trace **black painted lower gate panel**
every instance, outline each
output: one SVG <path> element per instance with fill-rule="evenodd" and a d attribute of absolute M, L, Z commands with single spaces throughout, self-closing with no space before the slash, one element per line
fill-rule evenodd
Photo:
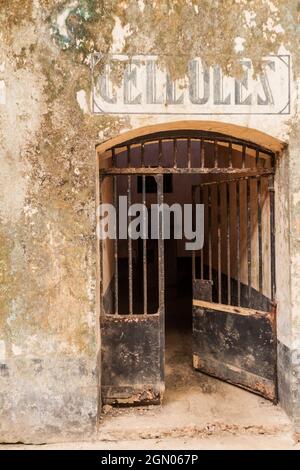
<path fill-rule="evenodd" d="M 106 315 L 101 320 L 102 344 L 101 350 L 102 360 L 102 382 L 101 386 L 102 394 L 102 402 L 108 404 L 130 405 L 141 404 L 156 404 L 161 402 L 164 390 L 164 380 L 163 357 L 164 345 L 160 344 L 162 340 L 160 333 L 160 314 L 150 315 Z"/>
<path fill-rule="evenodd" d="M 197 306 L 194 300 L 193 313 L 193 364 L 196 369 L 257 393 L 271 400 L 276 400 L 276 337 L 274 325 L 275 321 L 275 314 L 250 310 L 248 315 L 245 308 L 240 313 L 238 307 L 235 312 L 221 311 L 221 306 L 219 305 L 220 310 L 215 310 L 211 304 L 211 308 Z"/>

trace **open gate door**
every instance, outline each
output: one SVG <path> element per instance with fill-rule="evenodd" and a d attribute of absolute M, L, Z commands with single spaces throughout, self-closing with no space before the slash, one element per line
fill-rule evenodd
<path fill-rule="evenodd" d="M 121 169 L 111 168 L 100 172 L 100 203 L 111 203 L 116 209 L 116 238 L 100 240 L 100 290 L 101 366 L 101 393 L 102 403 L 110 404 L 129 405 L 160 403 L 164 392 L 164 249 L 162 238 L 162 214 L 157 214 L 157 240 L 135 240 L 128 236 L 128 229 L 131 219 L 128 210 L 132 202 L 139 202 L 147 205 L 146 178 L 151 178 L 151 202 L 163 203 L 162 175 L 138 176 L 128 172 L 124 174 Z M 146 211 L 143 215 L 145 222 L 147 216 Z M 122 196 L 122 204 L 118 197 Z M 143 259 L 142 264 L 137 261 Z"/>
<path fill-rule="evenodd" d="M 274 292 L 275 287 L 274 240 L 274 200 L 272 178 L 256 177 L 237 181 L 211 183 L 193 188 L 193 203 L 203 203 L 205 207 L 205 227 L 204 246 L 200 253 L 193 253 L 193 366 L 198 370 L 249 390 L 276 402 L 276 340 Z"/>

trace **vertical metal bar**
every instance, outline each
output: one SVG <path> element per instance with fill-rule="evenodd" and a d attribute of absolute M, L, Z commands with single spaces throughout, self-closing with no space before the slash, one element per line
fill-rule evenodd
<path fill-rule="evenodd" d="M 187 151 L 188 165 L 189 170 L 191 167 L 191 139 L 187 139 Z"/>
<path fill-rule="evenodd" d="M 193 229 L 194 227 L 195 210 L 196 198 L 196 188 L 198 187 L 193 186 L 192 189 L 192 211 Z M 196 254 L 194 249 L 192 252 L 192 280 L 194 281 L 196 278 L 196 271 L 195 262 Z"/>
<path fill-rule="evenodd" d="M 201 168 L 204 168 L 205 166 L 205 153 L 204 142 L 203 138 L 201 138 L 200 143 L 200 156 L 201 164 Z"/>
<path fill-rule="evenodd" d="M 227 207 L 227 287 L 228 301 L 228 305 L 232 304 L 231 303 L 231 252 L 230 247 L 231 249 L 230 242 L 230 184 L 228 181 L 226 184 Z"/>
<path fill-rule="evenodd" d="M 141 167 L 144 167 L 145 166 L 144 157 L 144 153 L 145 147 L 143 141 L 141 144 Z"/>
<path fill-rule="evenodd" d="M 204 249 L 203 246 L 200 252 L 200 278 L 203 279 L 204 279 L 204 256 L 203 249 Z M 202 187 L 199 188 L 200 195 L 199 200 L 200 198 L 200 204 L 203 204 L 204 202 L 204 192 Z M 203 229 L 204 231 L 204 226 Z"/>
<path fill-rule="evenodd" d="M 211 231 L 212 227 L 212 211 L 211 192 L 211 187 L 209 184 L 208 189 L 208 238 L 209 258 L 209 280 L 212 281 L 212 235 Z"/>
<path fill-rule="evenodd" d="M 165 342 L 165 312 L 164 289 L 164 251 L 163 228 L 163 216 L 162 211 L 159 211 L 159 230 L 158 251 L 158 255 L 159 295 L 159 306 L 160 328 L 160 372 L 161 380 L 164 380 L 164 374 L 165 366 L 164 368 Z M 163 204 L 164 195 L 163 194 L 163 175 L 156 176 L 157 188 L 157 202 L 159 205 Z"/>
<path fill-rule="evenodd" d="M 127 167 L 129 167 L 130 169 L 131 165 L 131 150 L 130 145 L 127 145 Z"/>
<path fill-rule="evenodd" d="M 114 288 L 114 296 L 115 312 L 114 312 L 117 316 L 119 308 L 118 295 L 119 294 L 118 289 L 118 223 L 117 225 L 118 217 L 118 204 L 117 197 L 118 193 L 117 182 L 117 175 L 113 176 L 113 202 L 116 212 L 116 234 L 114 242 L 114 261 L 115 267 Z"/>
<path fill-rule="evenodd" d="M 242 148 L 242 167 L 244 170 L 245 166 L 246 152 L 246 145 L 243 145 Z"/>
<path fill-rule="evenodd" d="M 232 142 L 229 142 L 228 152 L 228 156 L 229 168 L 232 168 Z"/>
<path fill-rule="evenodd" d="M 222 304 L 222 282 L 221 261 L 221 205 L 220 184 L 217 184 L 217 213 L 218 211 L 217 218 L 217 244 L 218 266 L 218 302 Z"/>
<path fill-rule="evenodd" d="M 218 168 L 218 144 L 217 140 L 214 140 L 214 167 L 217 168 Z"/>
<path fill-rule="evenodd" d="M 240 184 L 239 180 L 237 180 L 236 185 L 236 216 L 237 238 L 237 257 L 236 255 L 237 263 L 237 301 L 239 307 L 241 303 L 241 292 L 240 271 Z"/>
<path fill-rule="evenodd" d="M 247 187 L 247 252 L 248 274 L 248 307 L 251 307 L 251 286 L 252 282 L 251 277 L 252 273 L 251 254 L 251 203 L 250 196 L 251 198 L 250 185 L 250 180 L 248 177 L 246 181 Z"/>
<path fill-rule="evenodd" d="M 256 169 L 258 168 L 259 160 L 259 151 L 260 150 L 256 149 L 255 161 L 255 165 Z"/>
<path fill-rule="evenodd" d="M 104 314 L 103 303 L 103 242 L 102 237 L 100 237 L 99 244 L 99 251 L 100 261 L 99 265 L 100 269 L 99 268 L 100 274 L 100 312 Z M 99 207 L 101 207 L 102 201 L 102 186 L 104 179 L 100 173 L 99 178 Z M 100 222 L 99 217 L 97 221 L 99 224 Z"/>
<path fill-rule="evenodd" d="M 173 167 L 176 168 L 177 168 L 177 139 L 174 139 L 173 142 Z"/>
<path fill-rule="evenodd" d="M 258 229 L 258 252 L 259 274 L 259 292 L 263 293 L 262 292 L 263 288 L 263 269 L 262 248 L 262 217 L 261 196 L 261 178 L 257 178 L 257 201 L 258 207 L 257 205 Z"/>
<path fill-rule="evenodd" d="M 129 285 L 128 283 L 129 293 L 129 315 L 133 314 L 133 286 L 132 275 L 133 277 L 132 268 L 132 242 L 131 235 L 132 234 L 128 233 L 128 277 Z M 128 206 L 127 208 L 128 210 L 131 204 L 131 175 L 128 175 L 128 181 L 127 200 L 127 204 Z M 128 215 L 128 225 L 130 221 Z"/>
<path fill-rule="evenodd" d="M 143 235 L 143 294 L 144 310 L 144 314 L 147 314 L 147 260 L 147 244 L 146 233 L 144 232 Z M 146 178 L 144 174 L 142 177 L 142 202 L 145 209 L 146 207 Z M 144 210 L 143 215 L 143 221 L 144 226 L 143 228 L 145 232 L 147 227 L 146 222 L 146 210 Z"/>
<path fill-rule="evenodd" d="M 162 139 L 160 139 L 159 142 L 159 149 L 158 162 L 158 166 L 161 167 L 162 165 L 163 160 L 162 147 Z"/>
<path fill-rule="evenodd" d="M 274 180 L 274 176 L 269 176 L 269 187 L 270 209 L 270 243 L 271 257 L 270 261 L 271 277 L 271 300 L 273 301 L 275 300 L 276 284 L 276 273 L 275 268 L 276 270 L 275 261 L 275 195 Z"/>

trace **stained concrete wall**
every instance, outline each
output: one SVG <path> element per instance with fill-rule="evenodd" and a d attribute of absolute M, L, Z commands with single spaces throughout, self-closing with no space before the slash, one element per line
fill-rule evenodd
<path fill-rule="evenodd" d="M 43 0 L 1 1 L 0 10 L 0 130 L 1 134 L 0 151 L 0 365 L 0 437 L 2 441 L 40 442 L 90 436 L 95 432 L 98 406 L 98 370 L 99 329 L 96 311 L 95 170 L 95 145 L 130 129 L 152 124 L 182 120 L 214 121 L 241 125 L 261 131 L 290 144 L 284 158 L 280 191 L 284 191 L 285 207 L 289 208 L 289 218 L 282 207 L 280 214 L 287 230 L 278 227 L 286 256 L 278 259 L 279 287 L 279 325 L 280 394 L 282 402 L 300 429 L 299 365 L 300 336 L 299 213 L 299 120 L 297 112 L 299 65 L 299 3 L 294 0 L 213 1 L 209 0 L 143 1 Z M 232 109 L 226 114 L 190 115 L 188 108 L 181 108 L 181 114 L 94 114 L 91 99 L 92 79 L 90 54 L 96 51 L 101 54 L 92 75 L 98 76 L 112 52 L 158 55 L 160 65 L 166 67 L 172 80 L 185 75 L 190 59 L 200 56 L 208 66 L 219 65 L 223 73 L 241 78 L 240 58 L 247 57 L 252 61 L 255 73 L 259 73 L 262 57 L 280 53 L 290 54 L 293 67 L 291 73 L 291 113 L 271 115 L 233 114 Z M 114 69 L 114 81 L 121 80 L 124 68 Z M 278 91 L 285 84 L 278 82 Z"/>

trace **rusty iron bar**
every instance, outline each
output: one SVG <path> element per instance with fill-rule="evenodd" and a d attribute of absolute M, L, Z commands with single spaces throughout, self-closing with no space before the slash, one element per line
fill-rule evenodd
<path fill-rule="evenodd" d="M 201 279 L 204 279 L 204 255 L 203 251 L 204 247 L 203 246 L 200 252 L 200 275 Z M 204 196 L 203 189 L 201 186 L 199 189 L 199 194 L 200 204 L 204 204 Z"/>
<path fill-rule="evenodd" d="M 112 159 L 111 157 L 112 163 L 112 167 L 116 167 L 116 159 L 115 152 L 115 148 L 113 148 L 112 151 Z"/>
<path fill-rule="evenodd" d="M 141 144 L 141 167 L 144 167 L 145 165 L 144 157 L 145 151 L 145 147 L 143 141 Z"/>
<path fill-rule="evenodd" d="M 262 217 L 261 196 L 261 178 L 257 179 L 257 214 L 258 236 L 258 251 L 259 273 L 259 292 L 262 293 L 263 289 L 263 264 L 262 243 Z"/>
<path fill-rule="evenodd" d="M 222 275 L 221 256 L 221 196 L 220 191 L 221 193 L 220 185 L 217 185 L 217 247 L 218 269 L 218 302 L 222 304 Z"/>
<path fill-rule="evenodd" d="M 127 167 L 130 168 L 131 168 L 131 150 L 130 145 L 127 145 L 127 153 L 126 151 L 127 157 Z"/>
<path fill-rule="evenodd" d="M 218 163 L 218 141 L 216 140 L 214 140 L 214 167 L 215 169 L 219 168 Z"/>
<path fill-rule="evenodd" d="M 173 166 L 175 170 L 177 167 L 177 139 L 174 139 L 173 142 Z"/>
<path fill-rule="evenodd" d="M 114 242 L 114 264 L 115 268 L 114 287 L 114 296 L 115 314 L 118 315 L 119 306 L 118 301 L 118 247 L 118 226 L 117 222 L 118 218 L 118 203 L 117 198 L 118 194 L 117 183 L 117 176 L 113 176 L 113 202 L 116 212 L 116 234 Z"/>
<path fill-rule="evenodd" d="M 231 258 L 231 252 L 230 247 L 231 249 L 230 240 L 230 187 L 228 182 L 226 185 L 227 212 L 227 287 L 228 301 L 228 305 L 232 304 L 231 303 L 231 261 L 230 256 Z"/>
<path fill-rule="evenodd" d="M 104 271 L 103 266 L 103 242 L 102 237 L 100 237 L 99 246 L 100 266 L 100 295 L 100 311 L 102 315 L 104 313 L 103 298 L 103 275 Z M 100 174 L 99 181 L 99 207 L 101 207 L 102 201 L 102 186 L 104 178 Z M 98 213 L 98 218 L 97 223 L 100 224 L 99 215 Z"/>
<path fill-rule="evenodd" d="M 237 303 L 239 307 L 241 303 L 241 292 L 240 271 L 240 182 L 238 179 L 236 182 L 236 216 L 237 238 L 237 257 L 236 255 L 237 261 Z"/>
<path fill-rule="evenodd" d="M 128 278 L 129 300 L 129 314 L 132 315 L 133 313 L 133 274 L 132 253 L 132 242 L 131 235 L 132 234 L 128 233 Z M 128 210 L 131 204 L 131 175 L 128 175 L 128 180 L 127 201 L 127 210 Z M 129 221 L 129 214 L 128 216 L 128 223 Z"/>
<path fill-rule="evenodd" d="M 165 298 L 164 294 L 165 290 L 165 283 L 164 260 L 164 251 L 163 228 L 163 216 L 162 211 L 159 211 L 159 229 L 158 252 L 158 258 L 159 296 L 159 307 L 160 331 L 160 377 L 162 381 L 164 380 L 165 368 L 165 332 Z M 156 176 L 157 188 L 157 204 L 162 205 L 164 200 L 163 187 L 163 175 L 158 175 L 160 176 Z"/>
<path fill-rule="evenodd" d="M 242 147 L 242 169 L 246 168 L 245 167 L 246 153 L 246 147 L 244 144 Z"/>
<path fill-rule="evenodd" d="M 159 312 L 162 313 L 164 312 L 164 251 L 163 228 L 163 216 L 162 211 L 159 211 L 158 216 L 159 217 L 158 224 L 159 228 L 158 233 L 159 238 L 158 239 L 158 265 L 159 287 Z M 159 205 L 163 204 L 163 179 L 162 175 L 156 176 L 157 188 L 157 202 Z"/>
<path fill-rule="evenodd" d="M 242 168 L 214 167 L 196 168 L 152 167 L 131 167 L 127 168 L 117 168 L 101 169 L 99 174 L 107 174 L 111 175 L 116 174 L 141 174 L 139 175 L 147 174 L 152 175 L 169 174 L 198 174 L 227 175 L 240 175 L 240 177 L 265 176 L 274 174 L 274 170 L 265 168 Z"/>
<path fill-rule="evenodd" d="M 250 180 L 249 177 L 246 181 L 247 187 L 247 253 L 248 275 L 248 307 L 252 306 L 251 305 L 251 290 L 252 278 L 251 280 L 252 274 L 251 245 L 252 245 L 251 238 L 252 234 L 251 229 L 251 193 Z"/>
<path fill-rule="evenodd" d="M 271 252 L 270 259 L 271 281 L 271 300 L 273 301 L 275 300 L 276 284 L 276 273 L 275 268 L 276 270 L 275 259 L 275 195 L 274 180 L 274 176 L 270 177 L 268 183 L 269 188 L 270 210 L 270 248 Z"/>
<path fill-rule="evenodd" d="M 144 314 L 147 314 L 147 309 L 148 311 L 147 304 L 147 251 L 147 243 L 146 234 L 144 231 L 143 236 L 143 296 L 144 310 Z M 144 174 L 142 177 L 142 202 L 145 208 L 146 204 L 146 177 Z M 145 232 L 146 228 L 146 213 L 144 210 L 143 215 L 143 225 L 144 223 L 143 229 Z"/>
<path fill-rule="evenodd" d="M 187 151 L 188 165 L 188 169 L 192 168 L 191 167 L 191 139 L 187 139 Z"/>
<path fill-rule="evenodd" d="M 192 214 L 193 222 L 193 226 L 194 224 L 195 212 L 196 196 L 197 186 L 193 186 L 192 189 L 192 204 L 193 216 Z M 194 281 L 196 278 L 196 264 L 195 260 L 196 256 L 195 250 L 193 250 L 192 253 L 192 280 Z"/>
<path fill-rule="evenodd" d="M 204 145 L 205 143 L 202 137 L 200 140 L 200 154 L 201 168 L 204 168 L 205 166 L 205 150 Z"/>
<path fill-rule="evenodd" d="M 256 149 L 255 160 L 255 165 L 257 169 L 259 165 L 258 166 L 259 162 L 259 155 L 260 153 L 258 149 Z"/>
<path fill-rule="evenodd" d="M 228 147 L 228 158 L 229 168 L 233 168 L 232 159 L 232 144 L 233 143 L 229 142 Z"/>
<path fill-rule="evenodd" d="M 162 145 L 162 139 L 160 139 L 159 142 L 159 150 L 158 161 L 158 165 L 161 169 L 163 161 Z"/>
<path fill-rule="evenodd" d="M 201 183 L 201 186 L 206 187 L 204 186 L 209 186 L 230 182 L 228 183 L 239 181 L 247 180 L 249 177 L 249 175 L 245 175 L 247 176 L 240 176 L 235 178 L 231 178 L 221 179 L 219 181 L 215 181 L 209 182 Z M 259 175 L 262 176 L 268 176 L 269 174 L 268 172 L 267 174 Z"/>
<path fill-rule="evenodd" d="M 212 211 L 211 188 L 212 187 L 208 186 L 208 235 L 209 255 L 209 280 L 212 281 L 212 232 L 211 234 L 212 226 Z"/>

